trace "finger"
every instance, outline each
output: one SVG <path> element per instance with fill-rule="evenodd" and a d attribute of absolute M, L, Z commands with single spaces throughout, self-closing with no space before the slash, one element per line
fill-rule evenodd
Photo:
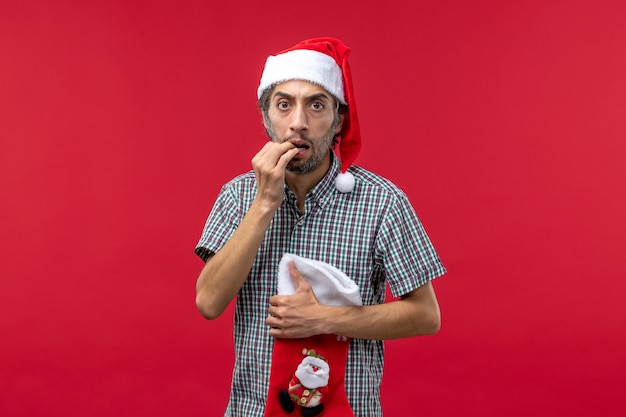
<path fill-rule="evenodd" d="M 293 149 L 298 150 L 291 142 L 279 143 L 268 141 L 264 145 L 252 159 L 253 166 L 265 163 L 270 168 L 276 166 L 280 161 L 284 154 Z M 293 155 L 288 158 L 293 158 Z"/>
<path fill-rule="evenodd" d="M 274 142 L 268 142 L 262 149 L 263 155 L 267 156 L 276 161 L 277 161 L 286 153 L 293 150 L 299 150 L 293 143 L 289 142 L 278 143 Z"/>
<path fill-rule="evenodd" d="M 270 306 L 270 308 L 280 306 L 280 305 L 285 303 L 284 298 L 284 296 L 280 294 L 276 294 L 276 295 L 271 296 L 269 300 Z"/>
<path fill-rule="evenodd" d="M 278 307 L 276 306 L 270 306 L 268 309 L 268 313 L 270 317 L 274 317 L 278 318 L 279 316 L 278 311 Z"/>
<path fill-rule="evenodd" d="M 281 170 L 285 170 L 286 167 L 289 162 L 298 154 L 299 150 L 298 148 L 294 147 L 290 149 L 289 149 L 284 153 L 281 155 L 276 165 L 277 168 Z"/>
<path fill-rule="evenodd" d="M 295 287 L 295 292 L 302 291 L 307 291 L 311 288 L 309 284 L 302 275 L 297 269 L 293 260 L 289 264 L 289 269 L 291 277 Z"/>
<path fill-rule="evenodd" d="M 277 318 L 271 315 L 267 317 L 265 323 L 271 328 L 277 328 L 278 320 Z"/>
<path fill-rule="evenodd" d="M 282 329 L 276 328 L 270 328 L 269 334 L 271 337 L 278 338 L 283 338 L 284 336 L 284 332 Z"/>
<path fill-rule="evenodd" d="M 262 148 L 257 152 L 257 154 L 253 157 L 252 162 L 263 160 L 264 160 L 271 149 L 274 145 L 274 143 L 270 141 L 271 142 L 266 142 Z"/>

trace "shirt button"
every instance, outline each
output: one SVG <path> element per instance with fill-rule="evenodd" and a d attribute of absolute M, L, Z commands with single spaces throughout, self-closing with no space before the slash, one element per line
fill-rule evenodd
<path fill-rule="evenodd" d="M 304 396 L 308 396 L 310 395 L 310 391 L 308 390 L 304 390 L 303 393 Z"/>

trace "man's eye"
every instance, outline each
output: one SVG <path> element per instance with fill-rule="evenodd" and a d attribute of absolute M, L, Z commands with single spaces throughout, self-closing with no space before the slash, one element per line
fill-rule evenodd
<path fill-rule="evenodd" d="M 286 102 L 279 102 L 278 104 L 278 108 L 281 109 L 287 109 L 289 106 L 290 105 Z"/>
<path fill-rule="evenodd" d="M 313 102 L 311 105 L 314 110 L 322 110 L 324 107 L 324 105 L 320 102 Z"/>

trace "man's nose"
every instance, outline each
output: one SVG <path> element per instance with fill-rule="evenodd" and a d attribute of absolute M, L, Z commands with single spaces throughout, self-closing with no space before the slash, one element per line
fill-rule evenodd
<path fill-rule="evenodd" d="M 304 106 L 296 106 L 292 114 L 291 124 L 290 125 L 290 129 L 295 131 L 299 131 L 308 129 L 308 124 L 307 115 Z"/>

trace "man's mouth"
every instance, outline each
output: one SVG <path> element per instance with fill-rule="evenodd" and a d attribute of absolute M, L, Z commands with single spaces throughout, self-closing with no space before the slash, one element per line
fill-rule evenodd
<path fill-rule="evenodd" d="M 293 144 L 298 150 L 302 151 L 310 148 L 310 145 L 305 141 L 301 139 L 292 139 L 288 141 Z"/>

